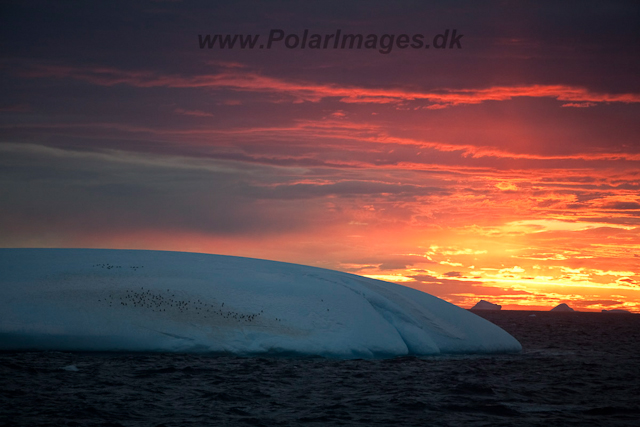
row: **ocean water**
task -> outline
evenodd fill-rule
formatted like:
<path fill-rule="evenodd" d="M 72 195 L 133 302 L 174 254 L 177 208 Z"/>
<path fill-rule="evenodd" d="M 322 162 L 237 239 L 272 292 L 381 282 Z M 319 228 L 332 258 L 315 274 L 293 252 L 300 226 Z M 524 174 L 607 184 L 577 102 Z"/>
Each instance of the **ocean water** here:
<path fill-rule="evenodd" d="M 525 348 L 521 354 L 472 356 L 406 357 L 384 360 L 330 360 L 319 358 L 249 358 L 196 355 L 115 353 L 0 352 L 0 426 L 296 426 L 300 425 L 395 426 L 547 426 L 640 426 L 640 315 L 501 311 L 476 313 L 501 326 L 519 340 Z"/>

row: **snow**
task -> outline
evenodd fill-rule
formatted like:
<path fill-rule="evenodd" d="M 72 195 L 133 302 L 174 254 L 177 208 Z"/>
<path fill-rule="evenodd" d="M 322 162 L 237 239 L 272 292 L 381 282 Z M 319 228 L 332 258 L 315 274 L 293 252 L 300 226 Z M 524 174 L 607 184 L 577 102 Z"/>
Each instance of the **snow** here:
<path fill-rule="evenodd" d="M 475 306 L 470 309 L 475 310 L 501 310 L 501 305 L 495 304 L 484 300 L 480 300 Z"/>
<path fill-rule="evenodd" d="M 237 257 L 176 252 L 90 249 L 0 249 L 0 350 L 131 351 L 196 352 L 247 355 L 313 355 L 336 358 L 375 358 L 405 355 L 429 355 L 463 353 L 518 352 L 522 347 L 512 336 L 493 324 L 465 310 L 433 296 L 411 288 L 345 273 L 300 265 Z"/>
<path fill-rule="evenodd" d="M 562 303 L 552 309 L 550 311 L 569 312 L 573 312 L 574 310 L 565 303 Z"/>

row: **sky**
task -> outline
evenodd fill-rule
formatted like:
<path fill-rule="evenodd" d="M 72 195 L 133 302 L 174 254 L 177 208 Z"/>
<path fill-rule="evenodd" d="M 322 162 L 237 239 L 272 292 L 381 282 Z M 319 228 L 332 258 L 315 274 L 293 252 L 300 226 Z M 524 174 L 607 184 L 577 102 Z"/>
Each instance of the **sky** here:
<path fill-rule="evenodd" d="M 451 1 L 258 2 L 166 1 L 63 2 L 5 1 L 0 12 L 0 246 L 146 249 L 200 252 L 269 259 L 328 268 L 386 280 L 425 291 L 468 309 L 482 298 L 514 310 L 547 310 L 563 302 L 580 311 L 623 309 L 640 312 L 640 59 L 640 7 L 637 2 Z M 207 35 L 258 37 L 253 49 L 202 43 Z"/>

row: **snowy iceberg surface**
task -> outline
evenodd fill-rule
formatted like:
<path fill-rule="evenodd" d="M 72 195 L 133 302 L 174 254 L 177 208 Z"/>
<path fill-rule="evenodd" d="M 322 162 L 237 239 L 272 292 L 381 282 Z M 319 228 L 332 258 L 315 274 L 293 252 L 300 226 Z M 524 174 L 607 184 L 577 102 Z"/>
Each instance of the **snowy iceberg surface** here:
<path fill-rule="evenodd" d="M 364 358 L 462 353 L 518 352 L 522 349 L 517 340 L 497 326 L 465 310 L 433 296 L 407 287 L 345 273 L 300 265 L 237 257 L 177 252 L 85 249 L 0 249 L 0 350 L 34 349 L 96 351 L 150 351 L 228 353 L 243 355 L 313 355 L 341 358 Z"/>

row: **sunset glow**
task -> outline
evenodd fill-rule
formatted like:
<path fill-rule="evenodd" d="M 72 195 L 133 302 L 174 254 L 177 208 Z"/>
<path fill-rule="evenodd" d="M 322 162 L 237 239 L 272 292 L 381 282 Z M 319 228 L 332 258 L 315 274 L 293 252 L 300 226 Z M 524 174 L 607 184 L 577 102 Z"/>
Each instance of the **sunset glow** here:
<path fill-rule="evenodd" d="M 595 10 L 576 16 L 570 8 L 555 11 L 567 22 L 559 29 L 542 15 L 528 14 L 527 25 L 512 25 L 471 3 L 463 10 L 381 10 L 360 20 L 355 9 L 339 25 L 349 31 L 368 33 L 437 32 L 456 27 L 464 36 L 461 49 L 393 52 L 272 50 L 200 50 L 196 35 L 206 32 L 268 34 L 269 28 L 335 30 L 336 24 L 320 11 L 291 7 L 285 15 L 259 7 L 248 13 L 236 8 L 189 9 L 177 2 L 160 2 L 153 8 L 129 6 L 129 12 L 105 16 L 99 5 L 89 11 L 88 24 L 74 6 L 56 6 L 38 13 L 66 15 L 70 24 L 37 21 L 30 12 L 15 4 L 4 13 L 19 24 L 5 25 L 0 108 L 0 245 L 4 247 L 78 247 L 176 250 L 255 257 L 335 269 L 410 286 L 470 309 L 481 298 L 514 310 L 547 310 L 563 302 L 582 312 L 618 308 L 640 313 L 640 83 L 637 78 L 640 63 L 625 11 Z M 40 44 L 30 39 L 35 23 L 48 38 Z M 505 8 L 513 23 L 526 18 Z M 96 30 L 81 37 L 85 24 Z"/>

